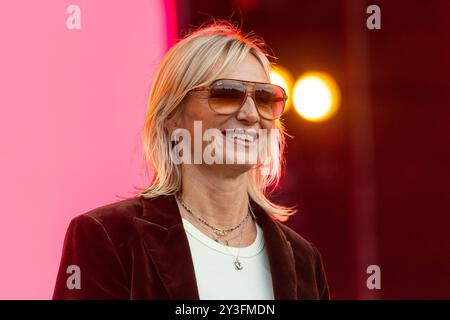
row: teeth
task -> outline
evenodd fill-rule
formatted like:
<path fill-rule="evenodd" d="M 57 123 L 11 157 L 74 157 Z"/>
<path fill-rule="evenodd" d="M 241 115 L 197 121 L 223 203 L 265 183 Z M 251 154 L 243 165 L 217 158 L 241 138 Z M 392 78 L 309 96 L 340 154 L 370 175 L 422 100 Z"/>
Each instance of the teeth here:
<path fill-rule="evenodd" d="M 238 140 L 245 141 L 254 142 L 256 138 L 255 134 L 249 134 L 241 132 L 231 131 L 231 130 L 227 132 L 226 133 L 227 137 L 235 139 L 240 139 Z"/>
<path fill-rule="evenodd" d="M 254 138 L 255 137 L 246 134 L 235 133 L 233 134 L 233 138 L 234 138 L 245 141 L 247 140 L 248 141 L 253 142 Z"/>

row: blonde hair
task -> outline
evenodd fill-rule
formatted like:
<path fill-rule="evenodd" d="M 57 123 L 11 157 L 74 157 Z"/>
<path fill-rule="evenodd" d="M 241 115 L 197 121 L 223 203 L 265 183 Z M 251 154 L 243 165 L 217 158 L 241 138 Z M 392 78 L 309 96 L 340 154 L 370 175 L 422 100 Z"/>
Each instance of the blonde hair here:
<path fill-rule="evenodd" d="M 188 92 L 195 87 L 207 85 L 217 78 L 222 72 L 232 65 L 241 61 L 249 54 L 253 55 L 262 65 L 269 79 L 271 66 L 264 43 L 261 39 L 252 34 L 245 35 L 236 27 L 227 21 L 215 21 L 190 33 L 172 47 L 167 52 L 157 70 L 151 87 L 146 118 L 142 130 L 142 138 L 145 161 L 153 171 L 153 177 L 149 186 L 139 193 L 144 197 L 149 198 L 176 194 L 181 188 L 181 167 L 171 161 L 171 140 L 165 124 L 173 115 L 179 111 L 179 106 Z M 268 198 L 279 182 L 282 172 L 284 163 L 283 152 L 285 145 L 285 129 L 280 121 L 276 120 L 273 127 L 278 129 L 271 142 L 271 148 L 268 152 L 269 160 L 268 173 L 262 174 L 262 168 L 256 168 L 247 172 L 248 184 L 248 196 L 276 220 L 285 221 L 297 210 L 272 203 Z"/>

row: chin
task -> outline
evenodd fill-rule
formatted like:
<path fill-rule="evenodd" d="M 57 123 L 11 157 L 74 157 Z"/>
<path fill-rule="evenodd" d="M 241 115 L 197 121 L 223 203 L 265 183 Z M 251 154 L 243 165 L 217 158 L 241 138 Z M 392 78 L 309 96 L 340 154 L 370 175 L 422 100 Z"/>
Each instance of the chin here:
<path fill-rule="evenodd" d="M 243 175 L 250 171 L 251 171 L 254 166 L 255 165 L 243 164 L 232 164 L 228 165 L 222 165 L 220 169 L 224 176 L 237 178 L 238 177 Z"/>
<path fill-rule="evenodd" d="M 229 173 L 233 175 L 234 176 L 238 176 L 242 174 L 246 173 L 254 169 L 256 165 L 255 163 L 236 163 L 236 158 L 232 163 L 226 164 L 226 159 L 224 159 L 222 164 L 214 164 L 214 170 L 216 170 L 219 172 Z M 230 163 L 232 159 L 229 159 Z"/>

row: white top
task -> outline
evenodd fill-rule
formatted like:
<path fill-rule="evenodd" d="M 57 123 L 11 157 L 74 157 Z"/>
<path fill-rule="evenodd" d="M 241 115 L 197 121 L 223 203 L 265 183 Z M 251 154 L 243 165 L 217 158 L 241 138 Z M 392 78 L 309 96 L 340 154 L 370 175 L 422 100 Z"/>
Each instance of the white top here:
<path fill-rule="evenodd" d="M 236 257 L 238 253 L 238 248 L 226 246 L 211 239 L 199 230 L 187 220 L 182 218 L 183 225 L 187 235 L 194 266 L 199 296 L 200 300 L 233 300 L 273 300 L 274 298 L 269 262 L 264 243 L 264 239 L 262 230 L 256 222 L 257 233 L 255 241 L 250 245 L 246 247 L 241 247 L 239 253 L 239 260 L 243 266 L 243 270 L 236 270 L 234 263 Z"/>

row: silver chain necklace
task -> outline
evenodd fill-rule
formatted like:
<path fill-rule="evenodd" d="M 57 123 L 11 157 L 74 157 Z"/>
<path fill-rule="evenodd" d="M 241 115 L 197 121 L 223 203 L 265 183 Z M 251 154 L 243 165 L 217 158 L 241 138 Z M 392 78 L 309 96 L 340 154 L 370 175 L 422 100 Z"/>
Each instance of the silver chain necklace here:
<path fill-rule="evenodd" d="M 228 235 L 231 232 L 237 229 L 244 223 L 247 221 L 250 215 L 248 211 L 247 214 L 239 224 L 231 228 L 227 229 L 223 229 L 217 228 L 211 225 L 204 219 L 200 216 L 194 213 L 190 207 L 188 207 L 186 203 L 182 200 L 181 195 L 177 194 L 179 195 L 176 196 L 180 203 L 187 212 L 189 213 L 197 220 L 201 223 L 206 226 L 214 232 L 219 238 L 217 238 L 216 241 L 221 237 Z"/>
<path fill-rule="evenodd" d="M 241 248 L 242 234 L 243 228 L 241 228 L 240 233 L 240 239 L 238 248 L 238 252 L 233 263 L 235 267 L 236 270 L 238 271 L 243 269 L 243 265 L 242 264 L 239 260 L 240 248 Z"/>
<path fill-rule="evenodd" d="M 216 242 L 218 242 L 219 238 L 224 236 L 234 230 L 238 228 L 248 220 L 250 214 L 248 213 L 242 221 L 236 226 L 232 228 L 226 229 L 220 229 L 210 225 L 207 221 L 200 217 L 197 217 L 189 207 L 184 202 L 181 197 L 182 196 L 177 193 L 176 198 L 185 210 L 189 212 L 193 217 L 203 224 L 211 229 L 214 233 L 218 235 L 218 238 L 215 239 Z M 233 262 L 235 269 L 239 271 L 243 269 L 243 265 L 239 259 L 240 249 L 242 238 L 243 227 L 240 231 L 240 239 L 238 248 L 238 252 Z M 228 240 L 227 243 L 228 245 Z"/>

